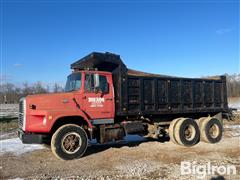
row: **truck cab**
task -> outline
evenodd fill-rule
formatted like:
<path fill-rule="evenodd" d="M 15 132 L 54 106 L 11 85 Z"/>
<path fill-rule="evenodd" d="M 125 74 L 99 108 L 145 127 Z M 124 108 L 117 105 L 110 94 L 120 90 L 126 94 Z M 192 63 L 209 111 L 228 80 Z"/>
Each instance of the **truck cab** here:
<path fill-rule="evenodd" d="M 114 90 L 113 86 L 111 73 L 107 72 L 99 71 L 80 71 L 74 72 L 68 76 L 66 85 L 65 92 L 70 92 L 74 94 L 74 101 L 76 104 L 77 108 L 81 109 L 87 116 L 89 120 L 95 123 L 106 121 L 113 121 L 114 117 Z"/>
<path fill-rule="evenodd" d="M 112 74 L 109 72 L 90 70 L 83 70 L 81 71 L 74 71 L 68 76 L 65 88 L 65 92 L 61 93 L 30 95 L 20 100 L 19 117 L 19 129 L 18 134 L 23 143 L 46 143 L 51 141 L 51 138 L 56 130 L 60 127 L 65 124 L 80 125 L 83 131 L 86 133 L 87 139 L 91 139 L 93 136 L 93 129 L 94 125 L 109 124 L 113 124 L 114 122 L 115 111 L 114 90 L 112 79 Z"/>

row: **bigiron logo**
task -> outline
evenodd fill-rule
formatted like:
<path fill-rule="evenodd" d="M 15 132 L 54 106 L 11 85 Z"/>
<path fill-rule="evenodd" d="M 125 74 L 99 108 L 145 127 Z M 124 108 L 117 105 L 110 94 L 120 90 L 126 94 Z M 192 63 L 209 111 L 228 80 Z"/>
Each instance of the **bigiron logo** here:
<path fill-rule="evenodd" d="M 236 175 L 236 166 L 228 164 L 226 165 L 212 165 L 211 162 L 208 162 L 204 164 L 199 164 L 195 161 L 191 162 L 187 161 L 182 161 L 181 164 L 181 174 L 182 176 L 187 175 L 195 175 L 196 179 L 204 179 L 207 177 L 205 176 L 220 175 Z"/>

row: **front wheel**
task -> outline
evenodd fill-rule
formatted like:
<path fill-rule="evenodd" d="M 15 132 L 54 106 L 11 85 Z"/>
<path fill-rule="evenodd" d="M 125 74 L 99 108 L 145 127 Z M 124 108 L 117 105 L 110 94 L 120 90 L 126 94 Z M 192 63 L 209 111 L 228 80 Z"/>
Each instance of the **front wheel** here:
<path fill-rule="evenodd" d="M 73 124 L 68 124 L 61 126 L 53 135 L 51 141 L 51 148 L 54 155 L 60 159 L 65 160 L 71 160 L 76 158 L 80 158 L 85 152 L 87 148 L 88 140 L 86 132 L 80 126 Z"/>

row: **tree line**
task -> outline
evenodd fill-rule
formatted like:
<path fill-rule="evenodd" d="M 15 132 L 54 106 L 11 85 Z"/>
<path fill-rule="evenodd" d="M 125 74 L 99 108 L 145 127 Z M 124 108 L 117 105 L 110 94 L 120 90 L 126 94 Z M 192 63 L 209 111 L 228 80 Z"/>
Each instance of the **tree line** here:
<path fill-rule="evenodd" d="M 55 82 L 51 88 L 50 87 L 49 85 L 43 85 L 43 83 L 39 81 L 35 83 L 31 85 L 30 85 L 26 82 L 21 85 L 23 86 L 15 86 L 14 84 L 10 83 L 5 83 L 1 85 L 0 86 L 0 104 L 18 103 L 21 97 L 24 97 L 28 95 L 35 94 L 55 93 L 59 92 L 63 92 L 64 90 L 62 86 L 56 83 Z"/>
<path fill-rule="evenodd" d="M 228 97 L 240 97 L 240 74 L 235 74 L 231 75 L 225 74 L 227 78 L 227 85 Z"/>
<path fill-rule="evenodd" d="M 26 96 L 30 94 L 37 94 L 52 93 L 63 92 L 64 90 L 62 86 L 56 83 L 54 83 L 53 87 L 45 86 L 41 82 L 37 82 L 31 85 L 27 83 L 23 83 L 21 87 L 18 87 L 11 83 L 5 83 L 0 86 L 0 104 L 9 103 L 18 103 L 20 98 Z M 240 74 L 235 74 L 231 75 L 225 74 L 227 78 L 227 87 L 228 97 L 240 97 Z"/>

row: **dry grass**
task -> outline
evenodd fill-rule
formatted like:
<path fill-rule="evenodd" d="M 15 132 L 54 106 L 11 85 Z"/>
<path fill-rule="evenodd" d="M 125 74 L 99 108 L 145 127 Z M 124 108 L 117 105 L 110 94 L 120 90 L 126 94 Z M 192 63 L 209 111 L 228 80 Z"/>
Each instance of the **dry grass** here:
<path fill-rule="evenodd" d="M 239 124 L 240 124 L 240 113 L 236 113 L 234 116 L 234 120 L 233 118 L 234 122 L 235 122 Z"/>
<path fill-rule="evenodd" d="M 17 119 L 13 119 L 7 120 L 1 119 L 0 122 L 0 127 L 1 133 L 10 131 L 15 130 L 18 128 L 18 124 Z"/>

